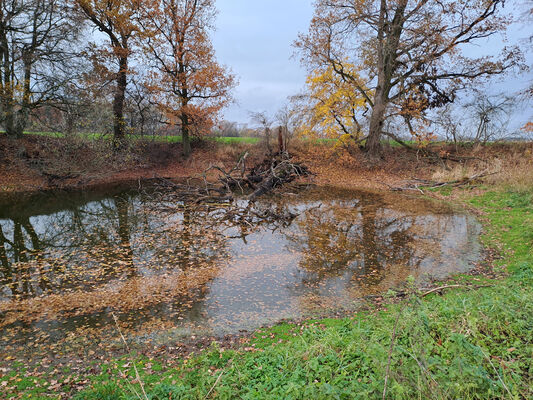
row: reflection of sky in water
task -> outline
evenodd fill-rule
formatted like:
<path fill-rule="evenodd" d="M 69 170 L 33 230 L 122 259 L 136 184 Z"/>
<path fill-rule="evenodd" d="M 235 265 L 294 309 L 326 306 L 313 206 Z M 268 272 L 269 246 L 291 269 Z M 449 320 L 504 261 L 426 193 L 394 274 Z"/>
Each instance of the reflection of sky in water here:
<path fill-rule="evenodd" d="M 351 192 L 328 188 L 311 190 L 298 195 L 263 199 L 257 203 L 256 210 L 301 213 L 288 226 L 269 221 L 253 225 L 229 223 L 217 225 L 209 213 L 155 211 L 155 202 L 150 197 L 124 193 L 106 197 L 58 201 L 56 205 L 42 210 L 33 202 L 31 214 L 24 211 L 1 213 L 0 260 L 0 311 L 6 318 L 1 327 L 5 341 L 10 336 L 5 333 L 23 327 L 21 336 L 38 331 L 52 332 L 55 339 L 88 326 L 97 327 L 109 324 L 109 312 L 113 309 L 137 336 L 164 339 L 168 334 L 201 330 L 218 333 L 249 329 L 285 318 L 295 318 L 352 308 L 357 298 L 383 292 L 404 282 L 410 274 L 418 279 L 441 278 L 455 271 L 465 272 L 479 255 L 479 226 L 472 217 L 427 202 L 398 195 Z"/>
<path fill-rule="evenodd" d="M 365 277 L 364 261 L 356 258 L 348 262 L 340 272 L 315 283 L 305 278 L 309 273 L 298 265 L 301 255 L 293 249 L 285 236 L 264 232 L 248 236 L 248 246 L 239 241 L 231 244 L 231 263 L 210 283 L 205 306 L 209 323 L 226 331 L 248 325 L 250 316 L 267 321 L 290 317 L 300 317 L 305 310 L 319 312 L 322 306 L 331 306 L 331 298 L 338 307 L 351 305 L 354 297 L 382 291 L 402 283 L 402 279 L 412 274 L 417 278 L 442 278 L 455 271 L 466 272 L 478 256 L 476 239 L 479 234 L 479 227 L 470 215 L 450 215 L 442 216 L 420 215 L 412 217 L 412 221 L 404 221 L 402 215 L 391 210 L 381 210 L 379 219 L 387 221 L 400 219 L 400 223 L 384 228 L 384 237 L 389 238 L 400 224 L 414 232 L 412 246 L 413 252 L 407 263 L 407 267 L 390 265 L 383 266 L 390 275 L 376 285 L 378 289 L 359 286 L 353 274 Z M 295 223 L 286 231 L 295 231 Z M 269 309 L 270 317 L 264 314 L 265 309 Z"/>

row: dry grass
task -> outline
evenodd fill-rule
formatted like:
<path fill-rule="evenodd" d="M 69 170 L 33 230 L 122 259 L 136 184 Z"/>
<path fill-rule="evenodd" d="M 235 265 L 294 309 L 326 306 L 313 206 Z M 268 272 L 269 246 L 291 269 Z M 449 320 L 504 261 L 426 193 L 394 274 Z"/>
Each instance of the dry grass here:
<path fill-rule="evenodd" d="M 217 143 L 209 141 L 193 143 L 193 155 L 186 160 L 182 155 L 181 144 L 133 141 L 121 152 L 114 152 L 108 140 L 84 140 L 80 138 L 57 138 L 37 136 L 29 136 L 14 142 L 0 136 L 0 191 L 32 190 L 49 187 L 94 185 L 125 180 L 134 180 L 159 176 L 180 178 L 200 175 L 213 164 L 226 169 L 232 168 L 244 154 L 248 153 L 247 166 L 257 164 L 267 155 L 265 142 L 255 144 L 241 143 Z M 396 185 L 403 180 L 415 177 L 440 181 L 454 181 L 470 177 L 483 171 L 493 175 L 486 177 L 484 182 L 497 186 L 518 189 L 522 189 L 533 186 L 533 143 L 504 143 L 473 147 L 435 144 L 432 151 L 477 158 L 463 163 L 448 162 L 448 168 L 444 169 L 441 163 L 419 157 L 418 153 L 399 147 L 385 146 L 382 159 L 372 160 L 356 146 L 349 151 L 326 141 L 316 141 L 294 138 L 289 145 L 290 152 L 296 156 L 297 160 L 309 166 L 316 175 L 315 183 L 387 189 L 387 185 Z M 274 141 L 271 148 L 276 149 Z"/>
<path fill-rule="evenodd" d="M 481 159 L 462 164 L 457 164 L 449 170 L 440 168 L 435 171 L 432 176 L 433 180 L 441 182 L 453 181 L 466 179 L 483 172 L 489 175 L 483 178 L 483 182 L 499 188 L 523 191 L 533 187 L 533 143 L 525 143 L 523 144 L 507 144 L 495 145 L 491 147 L 479 147 L 472 150 L 472 154 Z"/>

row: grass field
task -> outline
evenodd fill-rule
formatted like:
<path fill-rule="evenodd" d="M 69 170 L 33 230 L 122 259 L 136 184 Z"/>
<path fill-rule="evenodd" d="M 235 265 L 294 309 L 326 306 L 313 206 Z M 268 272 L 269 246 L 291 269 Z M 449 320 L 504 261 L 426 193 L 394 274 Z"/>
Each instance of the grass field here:
<path fill-rule="evenodd" d="M 249 144 L 256 144 L 263 138 L 255 137 L 205 137 L 205 139 L 219 143 L 226 144 L 242 143 Z M 181 136 L 174 136 L 128 135 L 127 137 L 134 140 L 139 140 L 152 141 L 164 143 L 181 143 L 182 139 Z M 307 140 L 317 144 L 330 144 L 332 145 L 338 142 L 338 139 L 332 138 L 301 138 L 301 140 Z M 108 139 L 112 138 L 112 134 L 90 133 L 79 134 L 79 135 L 88 139 L 94 140 L 103 139 Z M 54 137 L 65 137 L 64 133 L 56 132 L 35 132 L 26 132 L 23 134 L 28 135 Z M 403 145 L 392 140 L 384 139 L 382 143 L 387 143 L 393 147 L 400 147 Z M 416 146 L 416 142 L 412 140 L 404 140 L 404 143 L 414 146 Z M 473 142 L 458 142 L 458 145 L 463 146 L 473 145 Z M 432 144 L 445 144 L 448 142 L 440 141 L 432 142 Z M 484 144 L 491 146 L 495 142 L 488 142 Z M 0 131 L 0 135 L 6 132 Z M 193 141 L 197 139 L 192 138 Z M 453 144 L 451 141 L 449 144 Z"/>
<path fill-rule="evenodd" d="M 508 273 L 505 278 L 494 279 L 464 275 L 456 277 L 455 283 L 465 286 L 422 297 L 413 287 L 410 295 L 400 302 L 386 300 L 384 306 L 379 309 L 372 307 L 348 318 L 282 324 L 258 332 L 238 350 L 224 350 L 214 347 L 191 358 L 179 361 L 177 367 L 164 368 L 164 359 L 148 359 L 134 354 L 103 364 L 101 373 L 91 376 L 72 376 L 70 371 L 54 372 L 40 378 L 40 387 L 36 388 L 34 378 L 26 378 L 24 368 L 4 378 L 0 382 L 16 382 L 13 398 L 50 398 L 42 396 L 50 382 L 59 382 L 67 376 L 69 380 L 90 380 L 89 388 L 77 394 L 76 399 L 98 400 L 127 399 L 294 399 L 502 399 L 524 399 L 533 397 L 533 289 L 533 191 L 490 190 L 475 198 L 465 191 L 463 201 L 483 213 L 485 229 L 483 240 L 486 245 L 500 250 L 501 256 L 495 263 L 497 269 Z M 145 398 L 132 365 L 135 360 L 146 394 Z M 386 378 L 388 387 L 383 397 Z"/>
<path fill-rule="evenodd" d="M 205 137 L 205 139 L 219 143 L 226 144 L 242 143 L 249 144 L 256 144 L 263 138 L 257 137 Z M 127 137 L 134 140 L 139 140 L 152 141 L 164 143 L 181 143 L 182 139 L 181 136 L 174 136 L 128 135 Z M 65 134 L 58 132 L 29 132 L 24 132 L 25 135 L 53 137 L 60 138 L 65 137 Z M 109 139 L 113 138 L 111 134 L 91 133 L 77 134 L 91 140 Z M 325 144 L 333 144 L 337 142 L 337 139 L 325 138 L 304 139 L 305 140 L 309 140 L 314 143 Z M 0 134 L 4 134 L 6 133 L 0 130 Z M 192 140 L 196 140 L 194 137 Z"/>
<path fill-rule="evenodd" d="M 143 136 L 139 135 L 128 135 L 128 138 L 136 140 L 140 140 L 153 141 L 165 143 L 181 143 L 182 139 L 181 136 L 153 136 L 147 135 Z M 250 137 L 208 137 L 205 139 L 225 144 L 240 143 L 254 144 L 260 141 L 260 138 Z M 60 138 L 66 136 L 62 133 L 58 132 L 26 132 L 23 134 L 28 135 L 54 137 Z M 109 135 L 97 133 L 88 133 L 79 135 L 91 140 L 108 139 L 113 137 Z M 0 132 L 1 134 L 6 132 Z"/>

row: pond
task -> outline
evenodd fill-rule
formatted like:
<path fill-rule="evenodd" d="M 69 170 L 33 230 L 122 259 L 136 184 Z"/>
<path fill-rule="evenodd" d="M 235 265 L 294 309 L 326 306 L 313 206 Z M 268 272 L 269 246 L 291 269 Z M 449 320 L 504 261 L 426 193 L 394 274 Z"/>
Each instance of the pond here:
<path fill-rule="evenodd" d="M 117 190 L 78 193 L 60 192 L 14 198 L 0 203 L 0 355 L 24 351 L 35 357 L 42 351 L 75 351 L 86 354 L 90 347 L 121 346 L 113 317 L 117 317 L 124 334 L 133 343 L 165 344 L 193 335 L 224 335 L 252 329 L 282 320 L 324 316 L 354 310 L 364 296 L 379 294 L 403 284 L 411 275 L 419 282 L 446 277 L 452 273 L 468 271 L 480 256 L 479 234 L 480 226 L 471 215 L 441 203 L 404 195 L 312 187 L 260 199 L 253 207 L 252 219 L 236 214 L 228 217 L 225 205 L 204 208 L 165 201 L 150 190 Z"/>

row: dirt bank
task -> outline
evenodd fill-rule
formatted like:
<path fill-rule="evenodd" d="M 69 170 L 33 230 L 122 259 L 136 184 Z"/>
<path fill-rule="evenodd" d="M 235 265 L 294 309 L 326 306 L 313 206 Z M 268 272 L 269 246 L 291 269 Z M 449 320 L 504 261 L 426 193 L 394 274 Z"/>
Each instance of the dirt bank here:
<path fill-rule="evenodd" d="M 205 141 L 194 143 L 192 156 L 186 160 L 181 154 L 181 145 L 177 143 L 160 143 L 149 141 L 136 141 L 117 154 L 111 151 L 109 141 L 56 138 L 40 136 L 27 136 L 16 141 L 0 135 L 0 193 L 28 192 L 52 189 L 83 189 L 102 186 L 112 186 L 128 182 L 156 177 L 181 178 L 200 176 L 212 164 L 227 169 L 232 168 L 242 155 L 248 151 L 247 165 L 255 164 L 266 155 L 263 146 L 237 143 L 223 144 Z M 313 181 L 318 184 L 323 184 L 372 189 L 388 189 L 414 177 L 444 181 L 468 176 L 477 171 L 489 171 L 493 183 L 522 181 L 526 184 L 533 182 L 533 143 L 504 143 L 487 146 L 464 146 L 457 148 L 450 145 L 432 145 L 431 150 L 442 155 L 462 158 L 461 162 L 422 157 L 422 153 L 399 147 L 386 146 L 381 160 L 369 160 L 358 148 L 348 152 L 331 144 L 319 144 L 308 141 L 294 141 L 290 150 L 300 162 L 304 162 L 314 174 Z"/>

